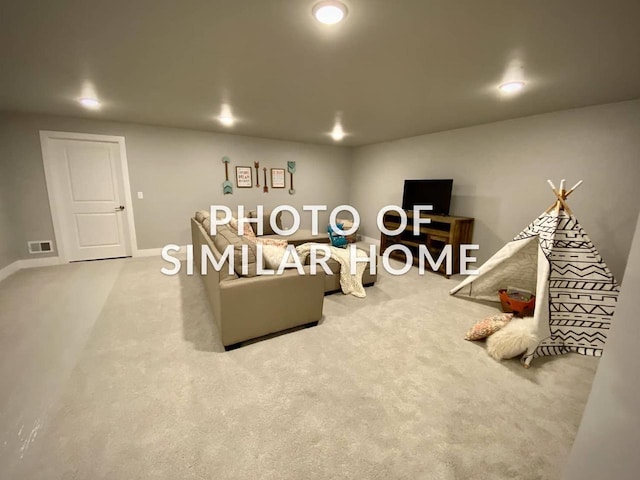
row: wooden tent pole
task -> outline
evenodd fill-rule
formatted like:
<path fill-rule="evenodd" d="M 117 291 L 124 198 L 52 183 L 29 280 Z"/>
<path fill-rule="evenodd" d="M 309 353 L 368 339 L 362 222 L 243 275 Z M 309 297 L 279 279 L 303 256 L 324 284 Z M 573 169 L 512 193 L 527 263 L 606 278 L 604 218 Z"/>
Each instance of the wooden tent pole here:
<path fill-rule="evenodd" d="M 558 197 L 558 192 L 555 186 L 552 181 L 549 178 L 547 181 L 551 188 L 555 196 Z M 545 213 L 549 213 L 550 212 L 558 206 L 558 201 L 556 200 L 546 211 L 545 209 Z"/>
<path fill-rule="evenodd" d="M 560 203 L 561 204 L 563 209 L 570 215 L 572 215 L 571 209 L 569 208 L 567 204 L 562 197 L 559 197 L 558 203 Z"/>
<path fill-rule="evenodd" d="M 583 183 L 583 180 L 581 180 L 578 182 L 566 193 L 565 198 L 567 197 Z"/>
<path fill-rule="evenodd" d="M 560 185 L 560 189 L 558 191 L 555 186 L 551 180 L 547 180 L 548 184 L 551 186 L 552 190 L 556 196 L 556 200 L 544 213 L 548 213 L 555 209 L 558 215 L 561 208 L 565 210 L 569 215 L 572 215 L 572 212 L 565 200 L 569 195 L 583 183 L 582 179 L 574 185 L 569 191 L 565 191 L 564 188 L 566 180 L 562 178 Z"/>

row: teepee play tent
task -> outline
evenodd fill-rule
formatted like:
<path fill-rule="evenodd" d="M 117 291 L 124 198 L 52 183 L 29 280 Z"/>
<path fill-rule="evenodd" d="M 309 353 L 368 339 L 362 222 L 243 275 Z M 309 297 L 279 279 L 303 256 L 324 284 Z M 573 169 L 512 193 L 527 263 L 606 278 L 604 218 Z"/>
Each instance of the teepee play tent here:
<path fill-rule="evenodd" d="M 578 182 L 574 187 L 565 192 L 563 179 L 558 190 L 548 181 L 556 197 L 555 203 L 478 269 L 478 274 L 469 277 L 449 292 L 482 300 L 499 301 L 498 290 L 512 286 L 532 291 L 536 294 L 534 315 L 536 327 L 537 344 L 530 346 L 522 358 L 524 367 L 528 367 L 532 359 L 543 356 L 575 352 L 586 355 L 598 356 L 602 354 L 616 304 L 619 288 L 613 276 L 591 241 L 566 203 L 566 199 L 583 181 Z"/>

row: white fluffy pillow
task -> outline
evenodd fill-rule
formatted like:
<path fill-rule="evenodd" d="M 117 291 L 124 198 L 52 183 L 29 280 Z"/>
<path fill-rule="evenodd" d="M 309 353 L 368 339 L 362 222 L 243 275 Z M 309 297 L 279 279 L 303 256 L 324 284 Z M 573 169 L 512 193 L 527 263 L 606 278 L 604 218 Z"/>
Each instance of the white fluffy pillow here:
<path fill-rule="evenodd" d="M 288 253 L 286 248 L 278 246 L 273 245 L 269 245 L 261 244 L 265 266 L 269 269 L 275 270 L 277 271 L 285 256 L 287 253 L 287 262 L 293 262 L 293 260 L 290 253 Z"/>
<path fill-rule="evenodd" d="M 533 316 L 520 319 L 515 318 L 498 331 L 487 338 L 487 351 L 491 357 L 497 360 L 513 358 L 523 353 L 530 347 L 537 343 L 536 331 L 536 327 Z"/>

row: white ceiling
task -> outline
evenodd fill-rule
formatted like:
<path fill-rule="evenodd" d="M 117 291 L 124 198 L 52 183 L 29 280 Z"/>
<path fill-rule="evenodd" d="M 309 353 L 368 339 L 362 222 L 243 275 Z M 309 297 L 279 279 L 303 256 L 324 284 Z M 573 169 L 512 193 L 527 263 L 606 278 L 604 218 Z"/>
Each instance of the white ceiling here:
<path fill-rule="evenodd" d="M 39 112 L 227 132 L 263 137 L 317 143 L 334 143 L 328 135 L 338 114 L 348 135 L 341 144 L 354 146 L 551 111 L 640 97 L 640 0 L 344 0 L 350 10 L 345 22 L 331 26 L 319 24 L 310 16 L 314 0 L 104 0 L 0 1 L 0 110 Z M 496 85 L 520 74 L 528 85 L 520 96 L 506 98 L 499 96 Z M 83 90 L 94 90 L 104 107 L 98 112 L 89 112 L 76 103 Z M 213 119 L 227 101 L 240 121 L 228 130 Z"/>

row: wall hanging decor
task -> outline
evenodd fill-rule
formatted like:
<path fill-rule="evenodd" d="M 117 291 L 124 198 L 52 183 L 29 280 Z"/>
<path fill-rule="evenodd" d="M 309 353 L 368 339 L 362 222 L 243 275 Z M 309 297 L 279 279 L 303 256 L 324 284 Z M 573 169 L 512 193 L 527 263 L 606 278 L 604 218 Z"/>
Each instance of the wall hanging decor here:
<path fill-rule="evenodd" d="M 233 192 L 233 186 L 229 179 L 228 169 L 228 165 L 231 161 L 229 157 L 225 156 L 221 159 L 225 166 L 225 180 L 223 183 L 223 195 L 232 194 Z"/>
<path fill-rule="evenodd" d="M 264 184 L 263 191 L 264 193 L 268 193 L 267 176 L 267 167 L 263 168 L 264 176 Z"/>
<path fill-rule="evenodd" d="M 285 188 L 285 169 L 279 168 L 271 168 L 271 188 Z"/>
<path fill-rule="evenodd" d="M 252 179 L 252 168 L 245 166 L 236 166 L 236 183 L 238 188 L 253 188 Z"/>
<path fill-rule="evenodd" d="M 260 187 L 259 180 L 259 162 L 254 162 L 254 167 L 256 171 L 256 185 L 254 185 L 258 188 Z"/>
<path fill-rule="evenodd" d="M 288 161 L 287 163 L 287 167 L 288 171 L 290 174 L 290 185 L 289 194 L 293 195 L 295 192 L 293 181 L 293 175 L 296 171 L 296 162 L 294 161 Z"/>

